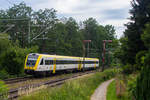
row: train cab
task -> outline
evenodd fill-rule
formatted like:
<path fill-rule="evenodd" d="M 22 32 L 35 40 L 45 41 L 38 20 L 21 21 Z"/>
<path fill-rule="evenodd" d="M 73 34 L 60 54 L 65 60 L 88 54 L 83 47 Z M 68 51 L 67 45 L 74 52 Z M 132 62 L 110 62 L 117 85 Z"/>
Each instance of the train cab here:
<path fill-rule="evenodd" d="M 24 70 L 25 68 L 25 73 L 30 74 L 30 73 L 34 73 L 36 65 L 39 55 L 37 54 L 33 54 L 35 53 L 27 55 L 25 63 L 24 67 L 25 65 Z"/>

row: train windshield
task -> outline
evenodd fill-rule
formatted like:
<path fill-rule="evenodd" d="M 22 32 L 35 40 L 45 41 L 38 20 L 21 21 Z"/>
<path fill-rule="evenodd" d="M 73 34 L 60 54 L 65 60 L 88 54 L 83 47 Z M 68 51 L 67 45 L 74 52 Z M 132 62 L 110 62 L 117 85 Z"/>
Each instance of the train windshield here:
<path fill-rule="evenodd" d="M 27 59 L 26 67 L 27 66 L 31 67 L 29 66 L 35 66 L 36 62 L 38 58 L 38 55 L 29 55 Z"/>

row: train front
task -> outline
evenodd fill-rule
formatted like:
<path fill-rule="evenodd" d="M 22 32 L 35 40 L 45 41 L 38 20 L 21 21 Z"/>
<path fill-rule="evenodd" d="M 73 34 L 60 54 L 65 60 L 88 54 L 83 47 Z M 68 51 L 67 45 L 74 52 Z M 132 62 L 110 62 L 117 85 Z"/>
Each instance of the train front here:
<path fill-rule="evenodd" d="M 37 66 L 37 63 L 39 55 L 37 54 L 32 53 L 28 55 L 27 56 L 25 62 L 24 69 L 26 74 L 30 74 L 33 75 L 36 70 Z"/>

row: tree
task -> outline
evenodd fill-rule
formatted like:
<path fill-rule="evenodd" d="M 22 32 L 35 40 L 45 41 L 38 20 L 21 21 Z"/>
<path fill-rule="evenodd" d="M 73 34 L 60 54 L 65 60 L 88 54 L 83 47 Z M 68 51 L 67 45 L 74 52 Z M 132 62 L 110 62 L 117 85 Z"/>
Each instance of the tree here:
<path fill-rule="evenodd" d="M 143 41 L 145 46 L 149 49 L 150 49 L 150 24 L 146 24 L 146 27 L 143 34 L 141 36 L 142 41 Z"/>
<path fill-rule="evenodd" d="M 132 5 L 132 9 L 130 11 L 131 16 L 130 19 L 132 21 L 127 24 L 126 25 L 127 28 L 124 33 L 126 38 L 128 38 L 127 45 L 128 50 L 126 52 L 128 56 L 129 54 L 129 59 L 130 59 L 128 63 L 133 64 L 135 63 L 135 59 L 136 53 L 138 53 L 140 51 L 148 49 L 144 46 L 143 40 L 142 42 L 141 38 L 141 34 L 143 34 L 143 29 L 145 28 L 145 24 L 149 22 L 150 20 L 150 7 L 149 9 L 150 4 L 149 0 L 132 0 L 131 5 Z"/>
<path fill-rule="evenodd" d="M 6 34 L 0 34 L 0 56 L 7 48 L 8 50 L 11 46 L 10 40 L 8 40 L 8 35 Z"/>
<path fill-rule="evenodd" d="M 6 26 L 7 28 L 12 26 L 12 28 L 11 29 L 7 31 L 9 35 L 10 35 L 12 40 L 15 42 L 17 40 L 19 40 L 20 45 L 23 47 L 27 46 L 28 41 L 27 43 L 29 25 L 28 24 L 31 18 L 32 12 L 32 8 L 28 6 L 23 2 L 17 5 L 12 5 L 14 6 L 10 8 L 5 11 L 1 10 L 0 15 L 0 24 L 2 25 L 1 28 L 2 26 L 1 32 L 5 30 L 6 30 Z"/>
<path fill-rule="evenodd" d="M 83 37 L 82 39 L 82 34 L 79 33 L 79 27 L 76 21 L 71 17 L 70 17 L 66 23 L 65 26 L 66 24 L 67 35 L 66 33 L 65 39 L 65 43 L 66 43 L 70 44 L 70 48 L 67 49 L 72 52 L 72 55 L 77 56 L 82 56 L 82 43 Z"/>
<path fill-rule="evenodd" d="M 40 27 L 32 27 L 32 34 L 31 38 L 33 39 L 34 37 L 39 36 L 35 39 L 34 39 L 32 44 L 35 45 L 33 44 L 38 44 L 39 46 L 40 52 L 46 53 L 47 52 L 49 51 L 45 49 L 48 48 L 50 51 L 52 49 L 49 49 L 50 47 L 53 48 L 55 48 L 50 46 L 53 44 L 54 44 L 56 37 L 57 39 L 57 34 L 55 34 L 55 24 L 57 23 L 56 10 L 54 9 L 47 9 L 41 10 L 41 9 L 39 10 L 38 11 L 33 13 L 33 21 L 34 21 L 33 25 L 40 25 Z M 44 39 L 44 38 L 48 38 L 49 39 Z"/>
<path fill-rule="evenodd" d="M 90 57 L 96 57 L 100 58 L 100 61 L 102 61 L 101 58 L 102 60 L 102 55 L 101 55 L 103 51 L 103 40 L 111 40 L 115 41 L 116 39 L 115 34 L 115 30 L 113 26 L 112 25 L 108 25 L 104 26 L 98 24 L 98 23 L 95 19 L 91 18 L 90 18 L 83 22 L 84 25 L 84 29 L 82 31 L 84 35 L 84 39 L 87 40 L 89 40 L 93 41 L 89 44 L 91 44 L 90 47 L 91 50 L 90 51 L 91 55 L 90 53 Z M 107 49 L 105 57 L 105 64 L 109 65 L 112 60 L 112 53 L 110 53 L 114 51 L 111 49 L 110 48 L 114 47 L 115 49 L 115 43 L 112 44 L 114 45 L 106 44 L 106 49 Z"/>
<path fill-rule="evenodd" d="M 110 25 L 107 25 L 103 28 L 105 28 L 107 36 L 106 37 L 111 40 L 115 39 L 116 37 L 115 36 L 116 34 L 114 26 Z"/>
<path fill-rule="evenodd" d="M 115 58 L 118 58 L 119 59 L 121 63 L 125 65 L 126 64 L 130 61 L 130 55 L 128 55 L 128 46 L 127 41 L 128 43 L 128 38 L 123 37 L 119 40 L 121 45 L 115 50 L 114 54 Z"/>

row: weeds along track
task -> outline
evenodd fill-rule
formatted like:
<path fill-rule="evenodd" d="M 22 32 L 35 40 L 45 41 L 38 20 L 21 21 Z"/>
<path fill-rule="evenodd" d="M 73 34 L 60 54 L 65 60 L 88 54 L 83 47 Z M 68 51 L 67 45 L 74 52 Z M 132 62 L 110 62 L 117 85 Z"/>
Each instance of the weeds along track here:
<path fill-rule="evenodd" d="M 33 84 L 25 85 L 17 88 L 13 88 L 9 90 L 8 95 L 9 93 L 8 98 L 9 100 L 13 100 L 18 98 L 18 97 L 22 95 L 29 94 L 34 91 L 36 91 L 43 88 L 50 87 L 54 87 L 62 84 L 66 81 L 72 79 L 85 75 L 93 73 L 96 73 L 97 71 L 98 70 L 94 70 L 92 71 L 88 71 L 84 72 L 74 73 L 72 75 L 68 76 L 64 76 L 64 77 L 51 80 L 48 80 L 46 81 Z"/>

